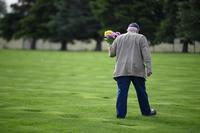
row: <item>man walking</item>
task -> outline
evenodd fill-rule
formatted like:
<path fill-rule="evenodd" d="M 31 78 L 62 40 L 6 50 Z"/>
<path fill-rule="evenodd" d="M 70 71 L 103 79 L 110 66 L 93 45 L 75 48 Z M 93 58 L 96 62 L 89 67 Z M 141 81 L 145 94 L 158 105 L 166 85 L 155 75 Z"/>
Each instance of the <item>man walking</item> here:
<path fill-rule="evenodd" d="M 145 81 L 146 76 L 151 76 L 152 72 L 151 62 L 151 58 L 150 54 L 147 40 L 145 36 L 141 34 L 138 33 L 140 28 L 138 24 L 136 23 L 132 23 L 128 26 L 127 31 L 127 33 L 121 35 L 116 38 L 113 43 L 109 48 L 109 56 L 111 57 L 115 57 L 116 55 L 116 63 L 114 73 L 114 78 L 117 82 L 118 88 L 118 93 L 117 100 L 116 104 L 117 118 L 124 118 L 126 117 L 127 109 L 127 99 L 130 82 L 132 82 L 134 86 L 136 91 L 139 104 L 142 115 L 149 116 L 156 115 L 156 111 L 155 109 L 151 109 L 149 104 L 148 97 L 146 92 Z"/>

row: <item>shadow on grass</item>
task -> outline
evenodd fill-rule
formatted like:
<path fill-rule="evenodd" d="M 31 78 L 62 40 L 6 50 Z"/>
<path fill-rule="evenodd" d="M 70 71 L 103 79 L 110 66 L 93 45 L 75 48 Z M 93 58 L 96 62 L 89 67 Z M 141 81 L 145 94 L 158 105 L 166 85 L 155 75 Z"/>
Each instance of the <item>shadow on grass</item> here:
<path fill-rule="evenodd" d="M 104 96 L 106 97 L 101 97 L 104 99 L 112 99 L 110 97 Z"/>
<path fill-rule="evenodd" d="M 23 111 L 30 112 L 42 112 L 42 110 L 38 109 L 23 109 Z"/>

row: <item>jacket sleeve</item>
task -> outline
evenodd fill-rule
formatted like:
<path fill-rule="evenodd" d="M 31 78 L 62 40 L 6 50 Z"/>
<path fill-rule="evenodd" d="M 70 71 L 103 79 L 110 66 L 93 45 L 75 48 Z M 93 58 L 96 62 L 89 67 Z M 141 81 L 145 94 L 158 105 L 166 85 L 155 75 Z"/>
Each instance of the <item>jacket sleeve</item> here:
<path fill-rule="evenodd" d="M 112 45 L 109 46 L 109 56 L 111 57 L 115 57 L 116 56 L 117 42 L 118 38 L 117 38 L 113 41 Z"/>
<path fill-rule="evenodd" d="M 146 37 L 144 36 L 143 35 L 140 39 L 140 46 L 142 54 L 144 61 L 145 66 L 146 64 L 147 72 L 152 72 L 152 65 L 151 56 L 148 43 Z"/>

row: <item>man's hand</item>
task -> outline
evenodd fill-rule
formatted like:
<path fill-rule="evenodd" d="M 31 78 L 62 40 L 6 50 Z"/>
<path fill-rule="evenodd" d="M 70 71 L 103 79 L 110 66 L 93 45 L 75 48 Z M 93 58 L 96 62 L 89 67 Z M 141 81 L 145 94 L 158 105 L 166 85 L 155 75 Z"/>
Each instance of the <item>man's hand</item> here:
<path fill-rule="evenodd" d="M 147 72 L 147 75 L 149 78 L 152 74 L 152 72 Z"/>

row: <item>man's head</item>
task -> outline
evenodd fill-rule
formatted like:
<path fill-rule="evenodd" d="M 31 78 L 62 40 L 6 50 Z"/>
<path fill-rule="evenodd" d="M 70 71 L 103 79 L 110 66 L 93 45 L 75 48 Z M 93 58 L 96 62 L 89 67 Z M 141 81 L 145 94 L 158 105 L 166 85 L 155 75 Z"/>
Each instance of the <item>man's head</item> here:
<path fill-rule="evenodd" d="M 131 32 L 135 32 L 138 33 L 140 28 L 138 24 L 136 23 L 133 23 L 129 24 L 129 25 L 127 29 L 127 31 Z"/>

